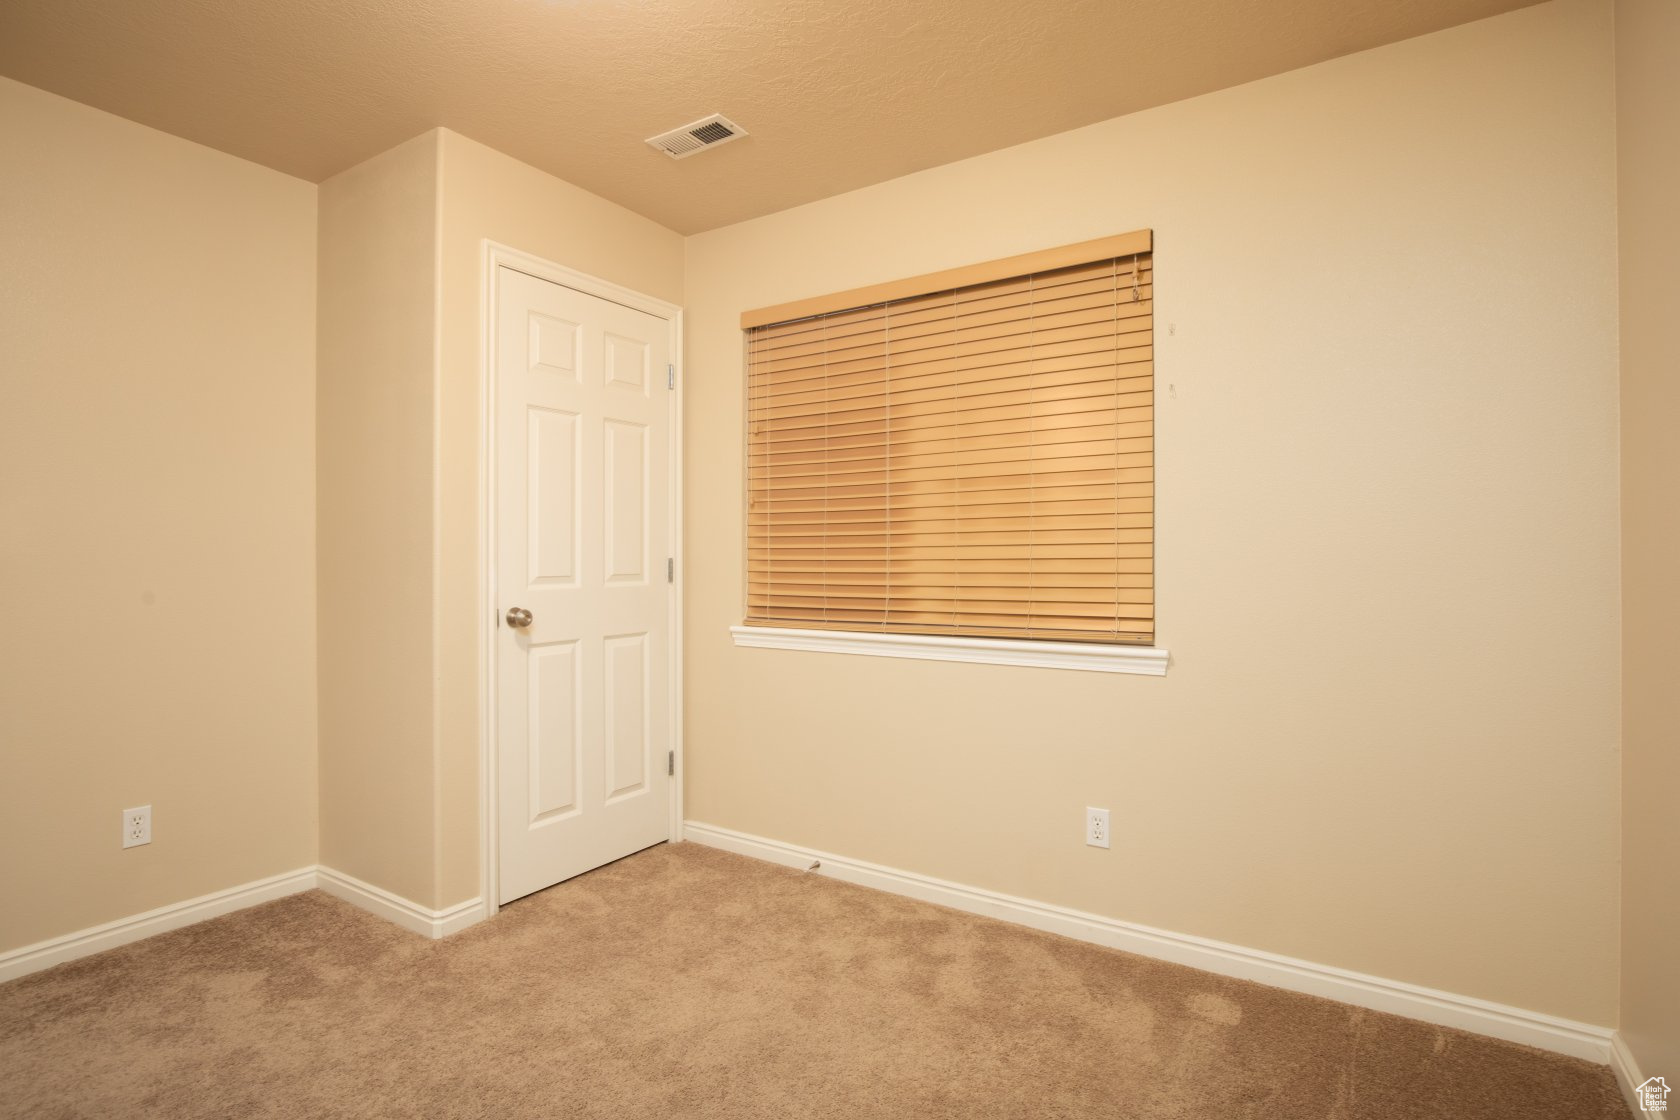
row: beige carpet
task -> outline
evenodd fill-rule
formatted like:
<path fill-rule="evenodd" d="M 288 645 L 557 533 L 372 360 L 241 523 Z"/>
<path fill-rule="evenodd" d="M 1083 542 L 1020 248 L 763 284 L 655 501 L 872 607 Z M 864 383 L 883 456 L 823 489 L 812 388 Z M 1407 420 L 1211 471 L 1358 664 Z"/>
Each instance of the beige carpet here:
<path fill-rule="evenodd" d="M 522 901 L 456 938 L 431 943 L 313 891 L 0 985 L 0 1114 L 42 1120 L 64 1117 L 427 1117 L 1055 1118 L 1309 1118 L 1593 1120 L 1628 1116 L 1605 1067 L 1139 958 L 690 845 L 655 848 Z"/>

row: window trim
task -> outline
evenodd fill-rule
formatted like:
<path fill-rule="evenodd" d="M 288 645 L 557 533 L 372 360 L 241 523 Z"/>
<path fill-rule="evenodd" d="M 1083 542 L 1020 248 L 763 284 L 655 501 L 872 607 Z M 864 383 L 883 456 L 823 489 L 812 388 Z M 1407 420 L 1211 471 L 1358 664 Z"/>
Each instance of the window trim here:
<path fill-rule="evenodd" d="M 1171 659 L 1165 648 L 1121 644 L 947 636 L 865 631 L 841 631 L 743 625 L 730 626 L 735 647 L 757 648 L 1090 671 L 1164 677 Z"/>

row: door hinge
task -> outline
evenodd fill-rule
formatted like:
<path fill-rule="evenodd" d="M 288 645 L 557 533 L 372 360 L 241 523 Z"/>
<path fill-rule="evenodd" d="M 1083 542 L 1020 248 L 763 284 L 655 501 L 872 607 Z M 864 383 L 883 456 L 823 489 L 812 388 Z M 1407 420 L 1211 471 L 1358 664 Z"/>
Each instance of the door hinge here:
<path fill-rule="evenodd" d="M 668 762 L 667 772 L 668 776 L 674 776 L 674 750 L 668 751 L 667 764 Z"/>
<path fill-rule="evenodd" d="M 668 383 L 668 389 L 674 390 L 675 384 L 674 363 L 668 363 L 667 367 Z"/>
<path fill-rule="evenodd" d="M 674 583 L 674 558 L 668 558 L 667 565 L 667 577 L 668 583 Z"/>

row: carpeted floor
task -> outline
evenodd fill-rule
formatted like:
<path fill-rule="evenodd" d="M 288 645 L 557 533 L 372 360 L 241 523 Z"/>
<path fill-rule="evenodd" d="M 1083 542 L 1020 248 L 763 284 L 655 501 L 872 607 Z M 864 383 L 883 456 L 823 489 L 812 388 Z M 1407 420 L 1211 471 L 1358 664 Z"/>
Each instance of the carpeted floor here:
<path fill-rule="evenodd" d="M 902 1118 L 1288 1119 L 1593 1120 L 1628 1117 L 1608 1069 L 1518 1046 L 1169 965 L 689 845 L 657 847 L 524 900 L 452 939 L 431 943 L 317 892 L 295 896 L 0 985 L 0 1115 L 49 1118 L 579 1117 Z"/>

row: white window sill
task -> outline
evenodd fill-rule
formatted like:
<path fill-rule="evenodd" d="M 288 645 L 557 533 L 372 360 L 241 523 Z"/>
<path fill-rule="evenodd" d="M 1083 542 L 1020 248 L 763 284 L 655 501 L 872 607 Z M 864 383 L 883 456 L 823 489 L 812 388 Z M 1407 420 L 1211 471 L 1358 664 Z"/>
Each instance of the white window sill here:
<path fill-rule="evenodd" d="M 956 637 L 744 626 L 732 626 L 731 631 L 736 646 L 848 654 L 1161 676 L 1167 674 L 1169 651 L 1160 648 L 1109 644 Z"/>

